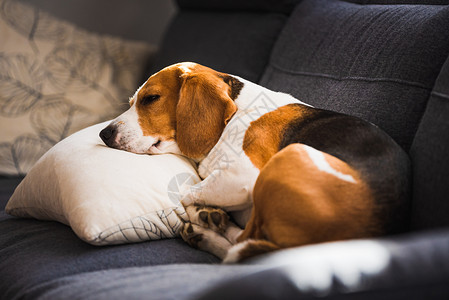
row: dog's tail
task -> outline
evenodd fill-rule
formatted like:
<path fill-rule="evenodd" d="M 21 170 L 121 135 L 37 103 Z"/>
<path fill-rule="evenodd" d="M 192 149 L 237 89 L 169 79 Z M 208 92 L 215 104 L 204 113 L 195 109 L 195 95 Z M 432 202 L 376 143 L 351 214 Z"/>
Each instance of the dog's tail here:
<path fill-rule="evenodd" d="M 271 242 L 266 240 L 262 240 L 248 239 L 233 246 L 229 249 L 227 254 L 222 263 L 229 264 L 236 263 L 243 260 L 259 255 L 274 251 L 280 249 L 280 247 Z"/>

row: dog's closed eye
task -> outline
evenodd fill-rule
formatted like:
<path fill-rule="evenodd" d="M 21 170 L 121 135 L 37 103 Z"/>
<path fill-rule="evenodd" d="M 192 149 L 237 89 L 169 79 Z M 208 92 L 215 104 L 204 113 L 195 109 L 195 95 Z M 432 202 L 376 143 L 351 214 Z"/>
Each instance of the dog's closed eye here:
<path fill-rule="evenodd" d="M 152 103 L 160 98 L 160 95 L 147 95 L 143 97 L 142 97 L 140 102 L 141 102 L 142 105 L 147 105 Z"/>

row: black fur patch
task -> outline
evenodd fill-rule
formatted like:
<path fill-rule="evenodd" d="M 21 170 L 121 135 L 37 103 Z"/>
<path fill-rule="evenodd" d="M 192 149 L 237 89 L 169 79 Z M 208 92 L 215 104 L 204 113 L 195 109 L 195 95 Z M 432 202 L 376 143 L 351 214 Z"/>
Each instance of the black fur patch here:
<path fill-rule="evenodd" d="M 229 85 L 231 89 L 231 93 L 230 96 L 232 100 L 235 100 L 238 96 L 240 93 L 240 92 L 244 85 L 243 83 L 234 77 L 229 75 L 223 75 L 225 76 L 220 76 L 223 80 L 225 83 Z"/>

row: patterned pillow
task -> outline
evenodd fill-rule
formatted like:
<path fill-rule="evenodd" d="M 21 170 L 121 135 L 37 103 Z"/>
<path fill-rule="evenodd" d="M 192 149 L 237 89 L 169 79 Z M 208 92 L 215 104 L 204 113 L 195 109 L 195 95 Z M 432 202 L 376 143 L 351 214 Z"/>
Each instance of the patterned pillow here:
<path fill-rule="evenodd" d="M 59 141 L 82 128 L 114 117 L 124 110 L 128 98 L 140 83 L 144 67 L 154 52 L 155 47 L 139 42 L 127 41 L 117 38 L 89 33 L 30 6 L 11 0 L 0 0 L 0 129 L 0 173 L 9 175 L 26 174 L 42 154 Z"/>
<path fill-rule="evenodd" d="M 105 122 L 84 129 L 59 142 L 40 158 L 16 189 L 6 207 L 6 212 L 14 216 L 58 221 L 70 226 L 81 239 L 94 245 L 105 245 L 127 243 L 176 237 L 182 225 L 180 217 L 187 218 L 184 208 L 180 205 L 181 195 L 192 186 L 200 181 L 193 163 L 183 157 L 171 154 L 159 155 L 139 155 L 106 147 L 99 137 L 99 133 L 109 122 Z"/>

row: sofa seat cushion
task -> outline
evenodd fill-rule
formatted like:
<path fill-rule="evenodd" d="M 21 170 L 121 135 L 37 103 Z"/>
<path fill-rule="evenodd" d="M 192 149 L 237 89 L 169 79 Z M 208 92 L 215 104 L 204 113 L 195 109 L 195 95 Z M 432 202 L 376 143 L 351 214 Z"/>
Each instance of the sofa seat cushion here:
<path fill-rule="evenodd" d="M 449 53 L 449 6 L 397 5 L 362 5 L 333 0 L 305 0 L 298 5 L 290 18 L 274 48 L 269 65 L 260 83 L 271 89 L 290 93 L 305 102 L 318 107 L 358 116 L 379 126 L 394 138 L 404 149 L 408 150 L 425 108 L 426 103 L 440 69 Z"/>
<path fill-rule="evenodd" d="M 449 231 L 444 231 L 431 231 L 424 233 L 397 236 L 393 239 L 373 239 L 326 243 L 283 250 L 253 260 L 251 266 L 262 265 L 266 269 L 246 274 L 237 274 L 231 279 L 210 287 L 208 291 L 196 299 L 235 299 L 356 299 L 364 300 L 371 299 L 395 300 L 408 299 L 449 299 Z"/>
<path fill-rule="evenodd" d="M 192 249 L 190 254 L 179 245 L 174 244 L 175 240 L 147 243 L 147 254 L 139 249 L 121 248 L 122 254 L 128 250 L 129 258 L 124 257 L 122 262 L 113 262 L 112 255 L 116 260 L 123 257 L 117 253 L 110 253 L 110 262 L 104 258 L 104 248 L 96 250 L 79 252 L 79 256 L 75 257 L 76 251 L 71 251 L 65 257 L 69 257 L 67 266 L 55 263 L 48 264 L 50 269 L 60 267 L 54 276 L 49 276 L 47 270 L 43 269 L 48 258 L 46 254 L 34 257 L 44 261 L 34 261 L 26 256 L 27 268 L 17 269 L 5 276 L 10 269 L 2 268 L 13 261 L 7 259 L 7 264 L 0 261 L 0 276 L 5 279 L 0 284 L 0 293 L 8 299 L 148 299 L 314 299 L 318 298 L 333 299 L 447 299 L 449 295 L 449 247 L 449 235 L 446 231 L 397 237 L 393 239 L 379 239 L 326 243 L 278 251 L 244 264 L 227 265 L 211 264 L 164 264 L 169 260 L 181 262 L 192 258 L 192 253 L 199 253 Z M 99 267 L 100 263 L 119 266 L 114 268 L 87 271 Z M 73 275 L 64 276 L 68 267 L 75 268 Z M 56 258 L 62 258 L 61 253 L 50 248 L 50 255 L 60 254 Z M 87 268 L 85 264 L 92 259 L 99 259 L 93 262 L 93 267 Z M 78 262 L 82 267 L 74 266 L 74 261 Z M 143 265 L 142 261 L 147 261 L 148 265 Z M 130 267 L 122 268 L 127 263 Z M 83 267 L 85 272 L 78 272 Z"/>

